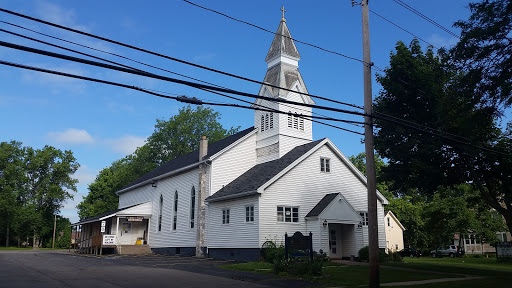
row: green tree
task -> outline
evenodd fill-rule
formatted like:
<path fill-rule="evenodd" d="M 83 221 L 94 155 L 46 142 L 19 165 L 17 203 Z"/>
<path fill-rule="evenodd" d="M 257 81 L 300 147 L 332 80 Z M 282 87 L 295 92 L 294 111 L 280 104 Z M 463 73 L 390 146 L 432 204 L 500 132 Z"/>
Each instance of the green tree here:
<path fill-rule="evenodd" d="M 16 218 L 16 213 L 20 206 L 17 200 L 23 192 L 25 180 L 26 180 L 24 167 L 23 163 L 24 159 L 25 150 L 21 142 L 12 141 L 10 142 L 1 142 L 0 145 L 0 222 L 1 232 L 5 231 L 5 246 L 8 247 L 12 229 Z"/>
<path fill-rule="evenodd" d="M 180 109 L 178 114 L 173 116 L 168 120 L 157 119 L 154 131 L 143 146 L 138 148 L 133 154 L 114 162 L 111 166 L 101 170 L 94 182 L 89 185 L 89 193 L 77 207 L 81 219 L 116 209 L 118 205 L 118 196 L 114 193 L 128 184 L 159 166 L 163 163 L 198 149 L 199 140 L 201 136 L 206 136 L 211 144 L 237 132 L 239 128 L 224 129 L 219 121 L 221 114 L 210 108 L 204 108 L 200 106 L 194 109 L 189 106 Z"/>
<path fill-rule="evenodd" d="M 390 183 L 382 178 L 382 168 L 387 166 L 383 159 L 376 152 L 374 155 L 375 163 L 376 177 L 377 181 L 376 186 L 378 191 L 385 197 L 389 200 L 393 198 L 393 194 L 389 191 L 389 187 Z M 362 174 L 366 176 L 366 159 L 365 152 L 358 153 L 360 154 L 350 156 L 349 159 L 354 165 Z"/>
<path fill-rule="evenodd" d="M 73 197 L 71 192 L 76 191 L 77 180 L 71 177 L 79 166 L 71 151 L 62 151 L 50 146 L 46 146 L 42 149 L 34 149 L 30 147 L 23 147 L 21 142 L 0 142 L 0 213 L 4 214 L 0 223 L 2 231 L 6 231 L 6 245 L 9 245 L 10 232 L 11 228 L 20 243 L 20 239 L 26 239 L 30 232 L 34 237 L 34 243 L 37 244 L 37 239 L 49 239 L 53 228 L 53 217 L 59 213 L 64 201 Z"/>
<path fill-rule="evenodd" d="M 386 117 L 384 114 L 417 124 L 420 129 L 413 129 L 381 119 L 375 120 L 379 127 L 375 136 L 375 146 L 380 155 L 388 159 L 389 166 L 383 168 L 384 177 L 392 180 L 391 189 L 408 195 L 424 197 L 427 201 L 431 201 L 441 187 L 452 188 L 458 185 L 472 182 L 480 195 L 480 201 L 499 212 L 505 219 L 509 228 L 512 229 L 512 193 L 510 181 L 512 147 L 509 134 L 503 132 L 497 127 L 498 111 L 495 107 L 487 105 L 487 101 L 473 92 L 478 89 L 479 82 L 468 78 L 470 75 L 456 70 L 448 63 L 446 54 L 437 57 L 429 47 L 424 53 L 415 39 L 408 48 L 402 41 L 397 44 L 396 53 L 391 54 L 390 67 L 386 69 L 385 74 L 377 77 L 383 88 L 376 99 L 375 110 L 377 114 Z M 491 150 L 502 151 L 497 154 Z M 444 139 L 439 134 L 445 135 Z"/>
<path fill-rule="evenodd" d="M 480 2 L 468 4 L 472 14 L 467 21 L 460 20 L 453 26 L 461 28 L 461 39 L 454 48 L 450 50 L 453 62 L 459 70 L 465 71 L 467 78 L 471 78 L 469 82 L 478 81 L 474 92 L 488 104 L 495 106 L 502 104 L 506 107 L 512 105 L 512 40 L 511 36 L 512 30 L 512 2 L 508 0 L 485 0 Z"/>

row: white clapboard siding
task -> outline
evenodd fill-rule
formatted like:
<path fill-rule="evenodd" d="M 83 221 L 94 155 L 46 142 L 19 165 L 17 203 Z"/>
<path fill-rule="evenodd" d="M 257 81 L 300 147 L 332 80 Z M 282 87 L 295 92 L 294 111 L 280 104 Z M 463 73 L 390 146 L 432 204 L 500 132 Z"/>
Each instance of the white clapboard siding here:
<path fill-rule="evenodd" d="M 346 257 L 357 256 L 358 252 L 356 243 L 356 239 L 355 226 L 357 225 L 342 225 L 341 237 L 342 245 L 342 257 Z"/>
<path fill-rule="evenodd" d="M 160 192 L 150 184 L 145 185 L 137 188 L 120 194 L 119 197 L 119 209 L 128 207 L 139 204 L 153 201 L 154 195 Z"/>
<path fill-rule="evenodd" d="M 213 202 L 208 205 L 208 210 L 207 214 L 209 218 L 207 222 L 208 244 L 208 248 L 259 248 L 258 237 L 259 211 L 258 196 L 252 196 L 235 200 L 218 202 Z M 245 206 L 254 205 L 254 222 L 245 222 Z M 222 209 L 230 209 L 230 224 L 222 224 Z"/>
<path fill-rule="evenodd" d="M 255 147 L 256 143 L 256 135 L 255 133 L 213 160 L 211 164 L 211 190 L 209 196 L 213 194 L 223 187 L 223 186 L 228 184 L 254 166 L 256 162 L 256 151 Z"/>
<path fill-rule="evenodd" d="M 281 239 L 285 232 L 292 233 L 299 231 L 303 233 L 307 233 L 304 217 L 326 194 L 333 193 L 341 193 L 349 203 L 353 206 L 356 211 L 367 211 L 367 196 L 366 187 L 338 157 L 330 148 L 324 145 L 267 188 L 262 194 L 260 201 L 260 217 L 261 221 L 260 236 L 260 243 L 264 242 L 266 238 L 279 237 Z M 299 223 L 291 223 L 277 222 L 277 206 L 299 206 Z M 320 172 L 320 157 L 331 158 L 331 173 Z M 383 220 L 380 216 L 379 229 L 383 231 Z M 378 206 L 380 206 L 379 211 L 383 211 L 382 205 L 379 200 Z M 381 242 L 385 243 L 384 234 L 379 233 L 383 238 Z"/>

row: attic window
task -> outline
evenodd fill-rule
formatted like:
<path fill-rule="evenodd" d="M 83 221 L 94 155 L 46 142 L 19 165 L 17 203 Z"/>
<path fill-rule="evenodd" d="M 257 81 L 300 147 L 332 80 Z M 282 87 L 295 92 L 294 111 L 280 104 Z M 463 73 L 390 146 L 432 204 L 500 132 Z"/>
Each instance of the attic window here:
<path fill-rule="evenodd" d="M 330 159 L 328 158 L 321 157 L 320 160 L 320 171 L 323 172 L 330 173 Z"/>

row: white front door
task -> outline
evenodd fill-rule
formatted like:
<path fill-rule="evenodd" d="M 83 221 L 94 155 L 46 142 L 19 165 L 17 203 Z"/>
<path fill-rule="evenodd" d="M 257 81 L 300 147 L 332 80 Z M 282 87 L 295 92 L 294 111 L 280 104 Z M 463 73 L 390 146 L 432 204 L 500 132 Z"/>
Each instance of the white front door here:
<path fill-rule="evenodd" d="M 132 240 L 132 223 L 127 221 L 126 219 L 120 219 L 120 236 L 119 241 L 121 245 L 131 245 L 135 244 Z"/>
<path fill-rule="evenodd" d="M 342 258 L 341 226 L 340 224 L 329 224 L 329 243 L 330 255 L 328 255 L 332 258 Z"/>

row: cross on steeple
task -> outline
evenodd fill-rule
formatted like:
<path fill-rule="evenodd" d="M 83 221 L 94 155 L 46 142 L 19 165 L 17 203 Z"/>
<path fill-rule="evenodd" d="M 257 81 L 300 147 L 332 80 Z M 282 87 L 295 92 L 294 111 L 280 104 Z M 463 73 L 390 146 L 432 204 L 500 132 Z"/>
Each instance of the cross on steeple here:
<path fill-rule="evenodd" d="M 280 9 L 282 12 L 282 19 L 285 19 L 284 14 L 286 11 L 284 8 L 284 7 L 283 5 L 281 9 Z"/>

